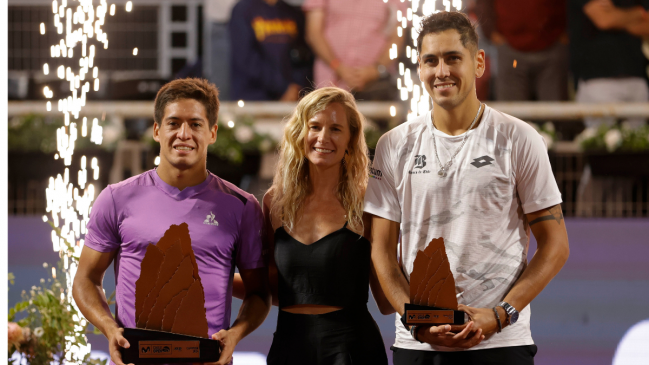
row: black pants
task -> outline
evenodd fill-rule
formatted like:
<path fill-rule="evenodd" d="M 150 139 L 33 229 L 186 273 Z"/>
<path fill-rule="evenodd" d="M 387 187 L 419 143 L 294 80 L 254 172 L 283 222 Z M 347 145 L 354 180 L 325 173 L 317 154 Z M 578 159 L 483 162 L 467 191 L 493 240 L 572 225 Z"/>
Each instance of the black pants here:
<path fill-rule="evenodd" d="M 371 365 L 388 365 L 387 356 L 381 335 L 377 326 L 366 307 L 356 309 L 344 309 L 320 315 L 294 314 L 280 310 L 278 317 L 277 326 L 272 345 L 267 358 L 267 365 L 346 365 L 364 364 Z"/>
<path fill-rule="evenodd" d="M 527 345 L 523 346 L 508 347 L 478 350 L 474 350 L 451 352 L 425 351 L 404 349 L 395 347 L 390 347 L 393 351 L 393 359 L 394 365 L 483 365 L 534 365 L 534 357 L 537 351 L 537 345 Z"/>

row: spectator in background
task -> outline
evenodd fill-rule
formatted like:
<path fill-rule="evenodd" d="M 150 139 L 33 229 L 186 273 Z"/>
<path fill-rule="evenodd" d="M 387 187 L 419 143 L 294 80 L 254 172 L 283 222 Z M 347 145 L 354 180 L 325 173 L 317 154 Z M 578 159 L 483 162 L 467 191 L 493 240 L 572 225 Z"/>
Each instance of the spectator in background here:
<path fill-rule="evenodd" d="M 478 48 L 484 50 L 485 54 L 485 67 L 483 76 L 476 79 L 476 92 L 479 100 L 484 101 L 493 100 L 492 89 L 492 84 L 497 76 L 495 67 L 492 68 L 492 58 L 497 59 L 497 52 L 496 48 L 484 34 L 480 24 L 479 16 L 476 12 L 476 3 L 481 0 L 466 0 L 464 3 L 464 9 L 472 24 L 476 24 L 476 32 L 478 36 Z"/>
<path fill-rule="evenodd" d="M 393 43 L 401 47 L 405 34 L 400 38 L 397 33 L 397 10 L 401 10 L 404 16 L 408 4 L 396 1 L 385 2 L 378 0 L 306 0 L 303 5 L 306 15 L 306 39 L 317 56 L 314 68 L 315 87 L 337 86 L 352 91 L 358 100 L 391 100 L 397 97 L 398 90 L 390 72 L 393 68 L 393 63 L 389 57 L 389 50 Z"/>
<path fill-rule="evenodd" d="M 649 89 L 647 83 L 647 60 L 642 51 L 642 38 L 649 38 L 649 18 L 646 11 L 649 7 L 649 0 L 571 0 L 568 7 L 569 31 L 571 42 L 571 70 L 577 83 L 576 101 L 585 103 L 642 102 L 649 101 Z M 602 123 L 614 124 L 615 118 L 588 117 L 584 120 L 587 127 L 596 127 Z M 642 117 L 629 120 L 632 126 L 640 126 L 646 122 Z"/>
<path fill-rule="evenodd" d="M 567 99 L 568 66 L 569 62 L 566 28 L 566 0 L 477 0 L 476 10 L 484 35 L 498 48 L 497 69 L 498 75 L 495 81 L 495 98 L 500 101 L 521 101 L 528 100 L 555 101 Z"/>
<path fill-rule="evenodd" d="M 312 73 L 313 57 L 304 40 L 304 16 L 300 9 L 290 6 L 282 0 L 241 0 L 234 6 L 229 26 L 231 53 L 231 99 L 296 101 L 302 88 L 309 85 Z"/>

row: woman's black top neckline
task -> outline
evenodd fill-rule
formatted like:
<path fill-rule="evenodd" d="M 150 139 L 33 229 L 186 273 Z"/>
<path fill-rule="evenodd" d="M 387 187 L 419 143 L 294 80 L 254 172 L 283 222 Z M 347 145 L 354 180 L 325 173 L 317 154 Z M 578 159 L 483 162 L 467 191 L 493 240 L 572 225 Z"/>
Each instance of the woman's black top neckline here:
<path fill-rule="evenodd" d="M 295 238 L 287 232 L 283 225 L 279 227 L 276 231 L 276 235 L 277 234 L 277 230 L 283 230 L 285 234 L 289 237 L 294 241 L 304 246 L 310 246 L 320 242 L 324 240 L 330 236 L 335 234 L 343 230 L 347 229 L 347 222 L 345 222 L 344 226 L 341 228 L 337 230 L 331 232 L 310 244 L 305 244 Z M 353 231 L 350 232 L 354 233 Z"/>
<path fill-rule="evenodd" d="M 308 304 L 349 307 L 365 306 L 368 300 L 369 276 L 371 247 L 369 241 L 360 235 L 348 229 L 346 222 L 343 227 L 330 233 L 309 245 L 304 244 L 293 237 L 282 226 L 275 231 L 275 261 L 278 272 L 278 296 L 280 308 L 293 305 Z"/>

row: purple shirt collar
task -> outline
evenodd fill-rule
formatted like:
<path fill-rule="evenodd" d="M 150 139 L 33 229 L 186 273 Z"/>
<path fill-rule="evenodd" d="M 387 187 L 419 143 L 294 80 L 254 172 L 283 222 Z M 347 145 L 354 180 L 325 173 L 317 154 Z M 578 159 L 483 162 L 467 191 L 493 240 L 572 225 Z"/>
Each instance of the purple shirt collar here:
<path fill-rule="evenodd" d="M 207 177 L 204 181 L 197 185 L 187 187 L 181 191 L 176 187 L 170 185 L 163 181 L 157 173 L 157 168 L 152 174 L 155 185 L 164 192 L 171 197 L 176 200 L 183 200 L 187 198 L 191 197 L 203 191 L 210 183 L 213 179 L 213 175 L 207 170 Z"/>

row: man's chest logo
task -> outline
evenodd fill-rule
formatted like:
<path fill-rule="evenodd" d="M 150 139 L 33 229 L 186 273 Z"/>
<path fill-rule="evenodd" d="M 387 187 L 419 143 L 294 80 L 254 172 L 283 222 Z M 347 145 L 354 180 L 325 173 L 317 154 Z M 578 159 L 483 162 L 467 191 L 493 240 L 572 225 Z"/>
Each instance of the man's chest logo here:
<path fill-rule="evenodd" d="M 414 168 L 416 168 L 420 169 L 426 166 L 426 155 L 416 155 L 415 158 L 415 164 Z"/>
<path fill-rule="evenodd" d="M 480 168 L 487 165 L 490 165 L 494 159 L 487 155 L 474 159 L 471 165 L 475 166 L 476 168 Z"/>
<path fill-rule="evenodd" d="M 426 155 L 415 155 L 414 159 L 414 163 L 413 170 L 408 171 L 409 174 L 426 174 L 430 173 L 430 170 L 427 170 L 423 169 L 426 165 Z"/>
<path fill-rule="evenodd" d="M 210 225 L 218 226 L 219 225 L 217 221 L 215 220 L 215 216 L 210 210 L 210 214 L 208 214 L 206 218 L 203 223 L 203 224 Z"/>

